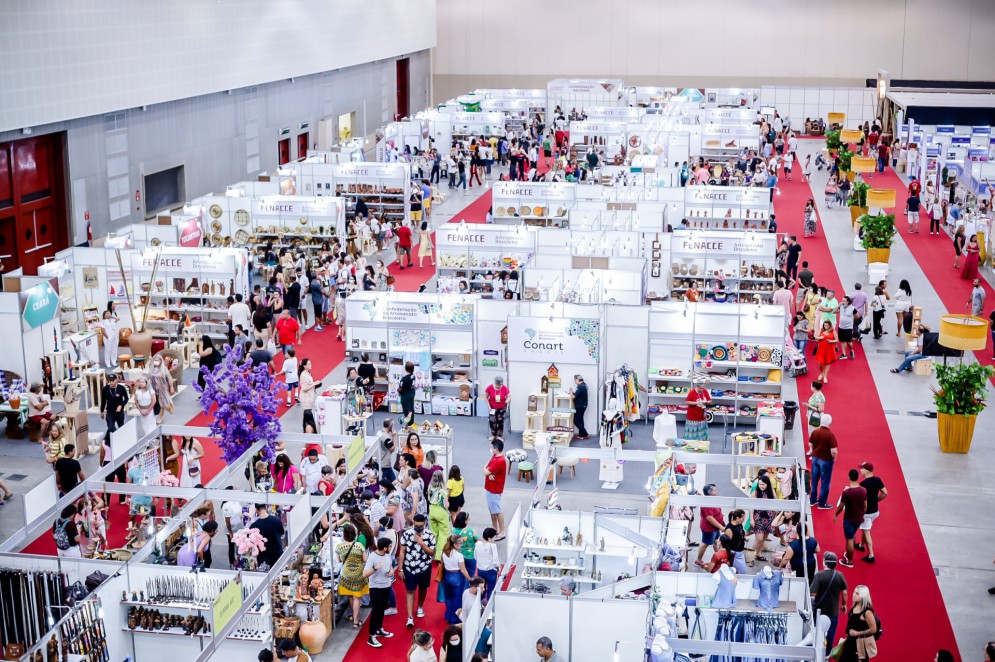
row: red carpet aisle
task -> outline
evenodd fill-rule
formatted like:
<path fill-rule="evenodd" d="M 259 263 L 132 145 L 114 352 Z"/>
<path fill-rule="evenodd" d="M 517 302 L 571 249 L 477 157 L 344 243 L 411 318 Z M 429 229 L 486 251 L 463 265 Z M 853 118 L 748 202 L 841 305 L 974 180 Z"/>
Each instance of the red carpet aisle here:
<path fill-rule="evenodd" d="M 839 440 L 839 456 L 835 464 L 830 501 L 834 504 L 847 482 L 847 471 L 868 460 L 875 465 L 875 473 L 887 484 L 889 495 L 874 529 L 877 564 L 862 563 L 859 551 L 854 569 L 841 568 L 851 590 L 858 584 L 868 585 L 885 630 L 893 623 L 900 636 L 881 638 L 880 647 L 882 660 L 920 659 L 940 648 L 957 650 L 954 636 L 916 516 L 894 444 L 863 349 L 857 348 L 856 360 L 840 361 L 833 365 L 826 388 L 827 412 L 833 415 L 832 427 Z M 855 279 L 852 274 L 843 289 L 824 235 L 827 225 L 820 220 L 817 237 L 801 240 L 803 249 L 802 259 L 808 261 L 818 284 L 836 288 L 838 294 L 849 291 Z M 779 185 L 781 195 L 774 198 L 780 230 L 803 237 L 803 205 L 812 194 L 809 185 L 796 178 L 790 182 L 782 178 Z M 816 537 L 823 551 L 833 551 L 842 556 L 844 545 L 842 524 L 833 522 L 832 511 L 815 510 L 813 514 Z M 798 379 L 799 399 L 803 401 L 809 398 L 811 381 L 817 376 L 817 367 L 809 354 L 810 369 L 807 376 Z M 902 636 L 902 629 L 916 623 L 929 625 L 917 629 L 915 637 Z M 831 231 L 850 233 L 849 224 L 834 224 Z"/>
<path fill-rule="evenodd" d="M 481 224 L 486 222 L 486 215 L 490 208 L 492 203 L 492 189 L 488 188 L 486 192 L 456 215 L 449 221 L 456 224 L 462 220 L 468 223 L 479 223 Z"/>
<path fill-rule="evenodd" d="M 108 517 L 112 524 L 107 532 L 108 548 L 119 548 L 124 546 L 129 514 L 128 506 L 118 504 L 117 496 L 112 494 Z M 21 551 L 22 553 L 52 556 L 57 556 L 57 550 L 52 535 L 44 533 Z"/>
<path fill-rule="evenodd" d="M 972 287 L 972 281 L 961 279 L 959 269 L 953 269 L 954 254 L 951 237 L 945 232 L 938 236 L 929 235 L 929 218 L 923 209 L 920 214 L 920 233 L 909 235 L 907 222 L 903 211 L 904 201 L 907 197 L 907 187 L 895 172 L 889 167 L 885 173 L 875 173 L 871 182 L 873 186 L 896 190 L 896 226 L 914 258 L 945 306 L 947 311 L 924 310 L 924 322 L 936 330 L 939 324 L 940 313 L 967 314 L 971 311 L 967 305 Z M 995 302 L 995 291 L 983 277 L 982 285 L 986 292 L 985 320 Z M 986 365 L 993 365 L 992 357 L 995 353 L 995 347 L 974 353 L 977 361 Z M 897 287 L 897 277 L 891 287 Z M 962 256 L 960 264 L 964 265 Z"/>

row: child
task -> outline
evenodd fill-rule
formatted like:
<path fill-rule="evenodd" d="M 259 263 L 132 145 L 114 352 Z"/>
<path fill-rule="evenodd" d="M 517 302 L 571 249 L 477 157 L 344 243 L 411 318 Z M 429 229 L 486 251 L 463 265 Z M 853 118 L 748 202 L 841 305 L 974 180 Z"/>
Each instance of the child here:
<path fill-rule="evenodd" d="M 793 340 L 795 346 L 803 355 L 806 347 L 809 335 L 809 323 L 804 312 L 798 312 L 795 314 Z"/>
<path fill-rule="evenodd" d="M 296 353 L 293 348 L 289 348 L 286 352 L 282 370 L 284 374 L 287 388 L 287 399 L 286 404 L 288 407 L 292 406 L 292 395 L 296 401 L 300 403 L 299 390 L 298 360 L 296 358 Z"/>

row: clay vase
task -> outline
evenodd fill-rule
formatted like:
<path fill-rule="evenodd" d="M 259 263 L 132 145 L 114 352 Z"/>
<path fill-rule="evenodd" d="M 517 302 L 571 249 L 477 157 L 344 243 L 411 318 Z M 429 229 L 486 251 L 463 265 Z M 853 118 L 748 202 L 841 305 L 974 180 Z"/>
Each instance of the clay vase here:
<path fill-rule="evenodd" d="M 299 629 L 299 638 L 302 645 L 312 657 L 322 652 L 323 646 L 329 634 L 327 629 L 324 624 L 318 621 L 310 621 L 302 623 Z"/>
<path fill-rule="evenodd" d="M 147 330 L 142 332 L 134 332 L 128 336 L 128 343 L 133 356 L 137 356 L 150 357 L 153 339 L 153 334 Z"/>

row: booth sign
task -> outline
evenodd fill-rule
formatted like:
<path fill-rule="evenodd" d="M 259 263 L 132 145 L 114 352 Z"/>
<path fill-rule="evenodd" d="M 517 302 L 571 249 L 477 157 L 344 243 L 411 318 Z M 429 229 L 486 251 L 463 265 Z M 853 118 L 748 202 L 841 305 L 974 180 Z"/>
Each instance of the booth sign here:
<path fill-rule="evenodd" d="M 37 328 L 50 321 L 56 316 L 59 308 L 59 296 L 50 281 L 37 284 L 25 292 L 19 293 L 22 316 L 22 327 L 25 332 Z"/>

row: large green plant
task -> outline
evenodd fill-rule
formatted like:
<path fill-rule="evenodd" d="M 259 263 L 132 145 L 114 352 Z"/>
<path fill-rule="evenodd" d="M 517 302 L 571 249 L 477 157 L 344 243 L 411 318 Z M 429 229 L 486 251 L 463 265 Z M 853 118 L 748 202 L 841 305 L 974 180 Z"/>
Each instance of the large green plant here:
<path fill-rule="evenodd" d="M 847 206 L 857 206 L 863 208 L 867 208 L 867 193 L 870 189 L 870 185 L 865 182 L 855 182 L 852 187 L 846 202 Z"/>
<path fill-rule="evenodd" d="M 843 146 L 839 152 L 838 156 L 839 160 L 839 169 L 843 172 L 850 172 L 852 165 L 852 159 L 855 153 L 844 146 Z"/>
<path fill-rule="evenodd" d="M 833 130 L 826 133 L 826 143 L 827 149 L 831 150 L 835 150 L 839 149 L 841 145 L 840 134 L 840 130 Z"/>
<path fill-rule="evenodd" d="M 936 365 L 936 372 L 939 388 L 933 389 L 935 405 L 939 413 L 950 414 L 976 415 L 984 409 L 988 382 L 995 374 L 995 368 L 977 363 L 963 363 L 948 366 Z"/>
<path fill-rule="evenodd" d="M 862 246 L 866 249 L 881 249 L 890 248 L 896 235 L 895 218 L 894 214 L 887 214 L 879 213 L 875 215 L 864 214 L 860 218 L 862 237 Z"/>

